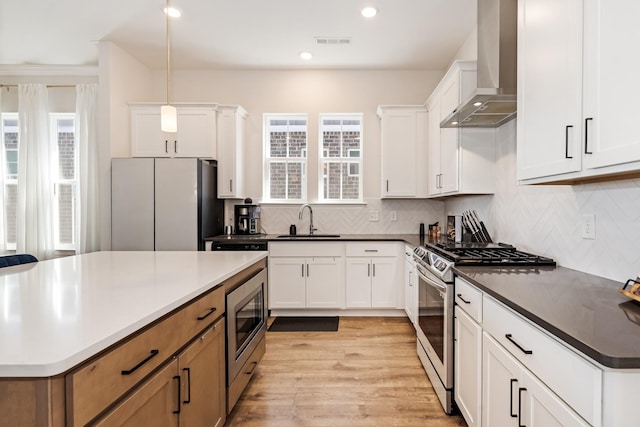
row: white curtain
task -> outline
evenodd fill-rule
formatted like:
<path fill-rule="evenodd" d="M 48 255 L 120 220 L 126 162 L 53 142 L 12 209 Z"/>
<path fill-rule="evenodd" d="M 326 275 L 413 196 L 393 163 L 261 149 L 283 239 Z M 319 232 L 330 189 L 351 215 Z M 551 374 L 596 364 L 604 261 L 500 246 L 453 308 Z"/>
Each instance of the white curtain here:
<path fill-rule="evenodd" d="M 0 201 L 2 201 L 2 205 L 0 207 L 0 254 L 5 253 L 6 251 L 6 210 L 7 202 L 5 198 L 5 189 L 6 167 L 5 147 L 3 145 L 0 149 Z M 0 88 L 0 121 L 2 118 L 2 91 Z M 3 123 L 0 123 L 0 130 L 3 130 Z M 4 141 L 4 138 L 0 139 Z"/>
<path fill-rule="evenodd" d="M 52 159 L 49 128 L 48 96 L 46 86 L 41 84 L 22 84 L 18 86 L 19 139 L 18 190 L 17 213 L 17 236 L 16 249 L 17 253 L 28 253 L 34 255 L 40 260 L 51 258 L 54 252 L 53 221 L 53 200 Z"/>
<path fill-rule="evenodd" d="M 79 202 L 76 203 L 76 255 L 100 250 L 99 231 L 98 189 L 97 132 L 97 106 L 98 84 L 81 84 L 76 86 L 76 130 L 78 165 Z"/>

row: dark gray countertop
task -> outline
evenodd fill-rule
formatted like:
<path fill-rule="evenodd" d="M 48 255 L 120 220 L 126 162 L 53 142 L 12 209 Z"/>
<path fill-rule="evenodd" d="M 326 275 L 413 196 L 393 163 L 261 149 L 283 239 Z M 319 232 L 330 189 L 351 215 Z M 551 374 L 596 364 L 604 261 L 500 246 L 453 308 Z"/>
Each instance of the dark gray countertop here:
<path fill-rule="evenodd" d="M 640 368 L 640 304 L 618 293 L 617 289 L 623 287 L 622 283 L 562 267 L 516 268 L 502 267 L 455 267 L 456 272 L 483 291 L 492 296 L 552 334 L 604 366 L 615 368 Z"/>
<path fill-rule="evenodd" d="M 277 237 L 285 234 L 262 234 L 258 235 L 221 235 L 205 239 L 206 241 L 221 242 L 260 242 L 265 241 L 270 242 L 313 241 L 403 241 L 415 247 L 424 244 L 424 238 L 421 239 L 419 235 L 409 234 L 340 234 L 339 237 L 323 238 L 314 237 L 308 238 L 299 236 L 294 238 L 282 237 Z"/>

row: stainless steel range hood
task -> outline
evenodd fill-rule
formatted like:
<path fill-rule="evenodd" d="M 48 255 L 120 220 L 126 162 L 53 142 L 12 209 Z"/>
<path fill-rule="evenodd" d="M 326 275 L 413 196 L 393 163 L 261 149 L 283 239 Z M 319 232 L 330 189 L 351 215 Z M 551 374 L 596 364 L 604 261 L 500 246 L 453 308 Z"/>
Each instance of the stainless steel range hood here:
<path fill-rule="evenodd" d="M 478 16 L 477 89 L 440 123 L 442 128 L 468 127 L 498 127 L 516 117 L 517 61 L 517 0 L 478 0 Z"/>

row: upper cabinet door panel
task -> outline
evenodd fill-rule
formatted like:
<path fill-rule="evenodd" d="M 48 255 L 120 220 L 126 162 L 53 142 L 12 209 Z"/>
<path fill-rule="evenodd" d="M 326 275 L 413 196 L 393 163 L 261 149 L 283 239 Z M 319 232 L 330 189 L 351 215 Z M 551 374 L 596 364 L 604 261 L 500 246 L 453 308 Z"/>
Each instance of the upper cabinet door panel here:
<path fill-rule="evenodd" d="M 533 178 L 577 171 L 581 170 L 581 156 L 582 28 L 582 0 L 520 0 L 518 15 L 518 103 L 517 140 L 518 180 Z"/>
<path fill-rule="evenodd" d="M 637 96 L 640 92 L 640 80 L 637 75 L 640 68 L 640 56 L 637 52 L 640 41 L 640 32 L 637 21 L 640 16 L 640 2 L 632 2 L 620 0 L 585 0 L 584 112 L 585 140 L 585 168 L 596 168 L 636 161 L 640 160 L 640 126 L 638 126 L 638 115 Z"/>

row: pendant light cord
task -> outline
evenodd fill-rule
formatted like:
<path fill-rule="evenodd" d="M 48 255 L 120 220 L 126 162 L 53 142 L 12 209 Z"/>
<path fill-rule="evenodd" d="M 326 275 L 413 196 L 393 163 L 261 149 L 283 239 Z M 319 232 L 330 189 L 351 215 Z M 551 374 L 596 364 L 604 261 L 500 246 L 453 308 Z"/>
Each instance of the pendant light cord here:
<path fill-rule="evenodd" d="M 170 80 L 171 76 L 170 71 L 170 22 L 169 9 L 170 5 L 169 0 L 166 0 L 166 9 L 165 13 L 166 17 L 166 42 L 167 56 L 166 54 L 167 62 L 167 79 L 166 81 L 167 105 L 170 105 Z"/>

